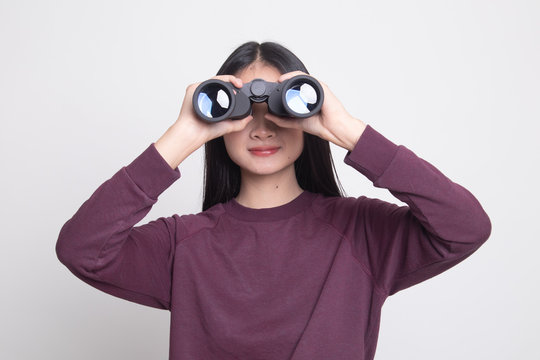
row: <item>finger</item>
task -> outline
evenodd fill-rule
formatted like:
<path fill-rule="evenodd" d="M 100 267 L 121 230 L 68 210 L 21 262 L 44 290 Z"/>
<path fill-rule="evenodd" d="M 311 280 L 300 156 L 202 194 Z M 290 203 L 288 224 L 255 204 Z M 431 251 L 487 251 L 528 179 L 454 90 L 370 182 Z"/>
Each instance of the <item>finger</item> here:
<path fill-rule="evenodd" d="M 198 83 L 193 83 L 188 85 L 186 88 L 186 95 L 192 95 L 197 87 L 202 83 L 200 82 L 196 82 Z"/>
<path fill-rule="evenodd" d="M 212 77 L 212 79 L 218 79 L 223 81 L 230 82 L 235 86 L 240 89 L 243 85 L 243 83 L 241 79 L 232 75 L 220 75 Z"/>
<path fill-rule="evenodd" d="M 238 120 L 233 120 L 229 119 L 222 121 L 215 125 L 221 127 L 220 131 L 224 134 L 243 130 L 247 125 L 253 118 L 252 114 L 248 116 L 242 119 Z"/>
<path fill-rule="evenodd" d="M 264 116 L 267 120 L 271 121 L 278 126 L 284 128 L 303 129 L 302 122 L 303 119 L 295 118 L 291 117 L 287 118 L 277 116 L 270 113 L 266 113 Z"/>
<path fill-rule="evenodd" d="M 309 75 L 304 72 L 300 71 L 293 71 L 281 75 L 279 79 L 278 78 L 278 82 L 282 82 L 291 78 L 298 75 Z"/>
<path fill-rule="evenodd" d="M 243 130 L 252 119 L 253 121 L 253 117 L 252 115 L 248 115 L 248 116 L 242 119 L 238 120 L 233 120 L 231 130 L 232 128 L 232 132 L 239 131 Z"/>

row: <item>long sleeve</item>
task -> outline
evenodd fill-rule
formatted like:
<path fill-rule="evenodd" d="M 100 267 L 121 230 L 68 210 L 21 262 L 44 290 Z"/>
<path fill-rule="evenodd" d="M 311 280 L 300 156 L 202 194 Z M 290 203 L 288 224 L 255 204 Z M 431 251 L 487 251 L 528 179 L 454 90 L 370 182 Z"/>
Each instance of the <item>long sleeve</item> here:
<path fill-rule="evenodd" d="M 352 240 L 354 254 L 367 268 L 378 287 L 388 295 L 392 295 L 399 291 L 439 274 L 467 258 L 487 240 L 491 232 L 491 222 L 478 201 L 467 189 L 453 182 L 432 165 L 419 157 L 403 145 L 396 145 L 368 125 L 353 150 L 347 153 L 344 161 L 364 175 L 377 187 L 387 189 L 397 198 L 408 205 L 400 206 L 379 200 L 364 197 L 355 202 L 354 209 L 350 211 L 349 220 L 354 217 L 347 231 Z"/>
<path fill-rule="evenodd" d="M 112 295 L 141 304 L 158 308 L 170 309 L 171 270 L 174 256 L 176 225 L 174 217 L 162 217 L 141 226 L 133 227 L 150 211 L 158 196 L 181 176 L 178 168 L 172 170 L 152 144 L 127 166 L 123 167 L 109 179 L 99 186 L 91 196 L 61 228 L 56 245 L 56 252 L 59 259 L 72 273 L 88 284 Z"/>

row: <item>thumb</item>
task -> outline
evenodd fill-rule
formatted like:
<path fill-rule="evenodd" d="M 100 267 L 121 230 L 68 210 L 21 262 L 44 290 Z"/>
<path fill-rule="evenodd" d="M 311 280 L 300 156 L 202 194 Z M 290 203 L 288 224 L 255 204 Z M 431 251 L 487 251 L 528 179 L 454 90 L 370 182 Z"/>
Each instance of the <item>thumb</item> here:
<path fill-rule="evenodd" d="M 238 120 L 233 120 L 229 119 L 221 122 L 217 124 L 214 124 L 220 127 L 220 132 L 223 134 L 240 131 L 244 129 L 247 125 L 253 118 L 252 114 L 242 119 Z"/>
<path fill-rule="evenodd" d="M 290 118 L 281 117 L 274 115 L 270 113 L 265 113 L 264 118 L 272 122 L 278 126 L 283 128 L 302 129 L 303 129 L 302 122 L 304 119 L 289 117 Z"/>

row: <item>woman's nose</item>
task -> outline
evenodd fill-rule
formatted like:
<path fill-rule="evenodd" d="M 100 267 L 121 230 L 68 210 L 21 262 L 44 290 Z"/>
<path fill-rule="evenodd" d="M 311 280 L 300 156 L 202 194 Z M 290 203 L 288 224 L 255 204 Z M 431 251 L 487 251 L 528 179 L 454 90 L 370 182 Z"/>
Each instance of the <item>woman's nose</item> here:
<path fill-rule="evenodd" d="M 253 124 L 250 135 L 254 138 L 258 138 L 263 140 L 271 137 L 275 136 L 275 131 L 277 126 L 271 121 L 266 119 L 264 116 L 267 112 L 267 108 L 266 104 L 253 104 L 253 115 L 254 119 L 250 122 Z"/>

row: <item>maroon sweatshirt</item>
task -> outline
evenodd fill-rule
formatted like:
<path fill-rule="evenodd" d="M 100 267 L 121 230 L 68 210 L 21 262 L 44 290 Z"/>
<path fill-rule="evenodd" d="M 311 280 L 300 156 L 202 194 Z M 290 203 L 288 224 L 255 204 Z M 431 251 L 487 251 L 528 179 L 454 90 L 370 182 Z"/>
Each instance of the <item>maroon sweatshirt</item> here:
<path fill-rule="evenodd" d="M 181 177 L 179 170 L 171 168 L 152 144 L 133 161 L 104 182 L 62 227 L 56 246 L 57 256 L 77 277 L 96 288 L 129 301 L 171 311 L 170 360 L 202 359 L 349 360 L 374 359 L 382 305 L 387 297 L 445 271 L 471 255 L 490 235 L 492 224 L 480 204 L 469 191 L 445 177 L 440 171 L 405 147 L 396 145 L 368 125 L 352 152 L 348 152 L 344 161 L 369 179 L 376 187 L 385 188 L 409 206 L 402 206 L 362 196 L 358 198 L 327 197 L 306 191 L 287 204 L 273 208 L 255 209 L 244 207 L 234 200 L 216 205 L 202 213 L 159 218 L 141 226 L 133 227 L 148 213 L 160 194 Z"/>

